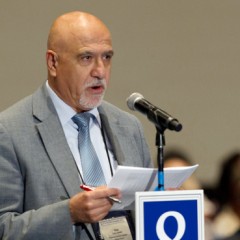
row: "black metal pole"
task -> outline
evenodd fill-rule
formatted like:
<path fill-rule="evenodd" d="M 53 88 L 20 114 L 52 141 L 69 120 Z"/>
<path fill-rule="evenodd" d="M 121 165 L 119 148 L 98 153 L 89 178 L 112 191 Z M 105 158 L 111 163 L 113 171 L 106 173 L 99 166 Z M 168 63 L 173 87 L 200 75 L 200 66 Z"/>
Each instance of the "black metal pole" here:
<path fill-rule="evenodd" d="M 165 139 L 164 132 L 159 130 L 157 127 L 156 139 L 157 153 L 158 171 L 158 185 L 156 189 L 156 191 L 164 191 L 164 153 Z"/>

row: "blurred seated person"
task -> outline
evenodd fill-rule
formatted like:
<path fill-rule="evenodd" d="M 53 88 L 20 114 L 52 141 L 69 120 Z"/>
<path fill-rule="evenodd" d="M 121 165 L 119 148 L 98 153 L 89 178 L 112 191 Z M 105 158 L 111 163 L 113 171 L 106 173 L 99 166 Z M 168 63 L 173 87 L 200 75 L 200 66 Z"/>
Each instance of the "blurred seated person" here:
<path fill-rule="evenodd" d="M 230 240 L 234 239 L 240 239 L 240 152 L 236 152 L 227 156 L 222 162 L 219 178 L 217 185 L 217 198 L 219 202 L 219 206 L 218 213 L 214 220 L 214 230 L 218 239 Z"/>
<path fill-rule="evenodd" d="M 187 153 L 181 150 L 169 150 L 165 152 L 164 162 L 164 166 L 165 168 L 172 167 L 182 167 L 191 166 L 195 164 L 190 159 L 190 158 Z M 204 198 L 204 202 L 205 230 L 205 240 L 213 240 L 213 233 L 211 225 L 211 219 L 215 212 L 215 206 L 205 195 Z M 193 190 L 202 189 L 202 187 L 200 182 L 194 173 L 183 183 L 184 184 L 180 187 L 184 190 Z"/>
<path fill-rule="evenodd" d="M 191 161 L 189 156 L 184 152 L 180 150 L 168 150 L 170 151 L 166 151 L 164 158 L 164 166 L 165 168 L 172 167 L 182 167 L 191 166 L 195 164 Z M 194 174 L 192 174 L 183 184 L 181 187 L 186 190 L 188 190 L 201 189 L 201 185 L 200 183 Z"/>

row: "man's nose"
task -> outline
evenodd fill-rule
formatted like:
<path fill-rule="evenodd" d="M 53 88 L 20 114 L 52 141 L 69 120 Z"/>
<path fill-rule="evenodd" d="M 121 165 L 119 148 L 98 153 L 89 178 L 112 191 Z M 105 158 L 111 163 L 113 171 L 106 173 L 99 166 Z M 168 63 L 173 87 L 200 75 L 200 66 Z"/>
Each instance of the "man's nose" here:
<path fill-rule="evenodd" d="M 93 68 L 91 73 L 92 77 L 100 79 L 106 78 L 105 77 L 106 70 L 103 60 L 98 59 L 98 60 L 95 61 Z"/>

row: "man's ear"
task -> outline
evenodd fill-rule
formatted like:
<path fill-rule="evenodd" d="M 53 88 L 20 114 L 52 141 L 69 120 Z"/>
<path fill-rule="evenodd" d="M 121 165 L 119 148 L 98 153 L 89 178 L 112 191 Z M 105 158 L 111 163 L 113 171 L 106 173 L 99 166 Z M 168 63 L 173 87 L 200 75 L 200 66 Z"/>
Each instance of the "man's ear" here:
<path fill-rule="evenodd" d="M 58 58 L 56 53 L 55 52 L 51 50 L 47 50 L 46 55 L 46 61 L 49 73 L 52 77 L 56 77 L 57 72 L 56 74 L 57 63 L 58 65 L 57 58 Z"/>

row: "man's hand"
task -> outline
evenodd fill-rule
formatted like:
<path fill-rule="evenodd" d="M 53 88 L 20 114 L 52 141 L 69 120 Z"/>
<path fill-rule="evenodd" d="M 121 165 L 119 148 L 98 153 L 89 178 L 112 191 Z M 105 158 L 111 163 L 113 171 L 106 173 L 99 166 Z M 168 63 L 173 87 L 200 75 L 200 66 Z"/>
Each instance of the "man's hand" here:
<path fill-rule="evenodd" d="M 104 218 L 108 213 L 112 207 L 113 203 L 108 197 L 108 196 L 112 196 L 117 198 L 119 199 L 121 198 L 121 194 L 119 190 L 114 188 L 100 187 L 99 187 L 95 189 L 95 190 L 87 192 L 81 192 L 72 197 L 69 202 L 70 213 L 72 220 L 73 223 L 83 222 L 86 223 L 90 223 L 97 222 Z"/>

